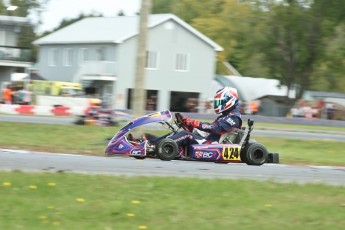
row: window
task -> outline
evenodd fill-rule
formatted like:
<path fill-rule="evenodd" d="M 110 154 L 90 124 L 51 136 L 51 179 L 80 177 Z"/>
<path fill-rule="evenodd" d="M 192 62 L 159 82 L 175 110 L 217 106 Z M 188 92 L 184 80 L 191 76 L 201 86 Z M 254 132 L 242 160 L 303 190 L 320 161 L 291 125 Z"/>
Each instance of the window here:
<path fill-rule="evenodd" d="M 176 54 L 175 65 L 175 70 L 178 71 L 187 71 L 190 69 L 188 68 L 189 62 L 189 55 L 185 53 L 178 53 Z"/>
<path fill-rule="evenodd" d="M 146 63 L 145 67 L 148 69 L 158 69 L 158 52 L 154 51 L 147 51 L 146 54 Z"/>
<path fill-rule="evenodd" d="M 64 49 L 64 54 L 63 58 L 64 66 L 71 66 L 73 63 L 73 50 L 69 48 L 65 48 L 67 49 Z"/>
<path fill-rule="evenodd" d="M 6 45 L 6 32 L 4 31 L 0 31 L 0 46 L 2 46 Z"/>
<path fill-rule="evenodd" d="M 51 66 L 56 66 L 58 61 L 58 50 L 54 48 L 50 49 L 49 48 L 48 55 L 48 65 Z"/>
<path fill-rule="evenodd" d="M 81 64 L 85 61 L 89 61 L 89 52 L 87 48 L 81 48 L 79 51 L 79 63 Z"/>
<path fill-rule="evenodd" d="M 101 61 L 105 61 L 106 59 L 106 48 L 104 47 L 102 47 L 98 49 L 99 59 Z"/>

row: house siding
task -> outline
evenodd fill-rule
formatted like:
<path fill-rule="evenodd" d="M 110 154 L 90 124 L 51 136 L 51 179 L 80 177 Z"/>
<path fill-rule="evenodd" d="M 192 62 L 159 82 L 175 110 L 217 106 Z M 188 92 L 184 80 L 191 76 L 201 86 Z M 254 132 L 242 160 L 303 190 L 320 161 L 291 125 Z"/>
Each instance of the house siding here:
<path fill-rule="evenodd" d="M 178 24 L 170 20 L 149 30 L 147 49 L 151 51 L 155 51 L 159 52 L 159 68 L 154 70 L 146 69 L 146 82 L 145 89 L 158 90 L 159 94 L 158 109 L 160 110 L 170 108 L 170 91 L 193 92 L 200 93 L 200 98 L 206 98 L 209 91 L 211 83 L 214 76 L 215 68 L 215 52 L 213 48 Z M 116 93 L 116 108 L 125 108 L 127 97 L 127 89 L 133 87 L 135 79 L 136 63 L 137 37 L 133 37 L 122 44 L 119 50 L 119 77 L 114 90 Z M 185 53 L 189 53 L 189 70 L 185 72 L 175 71 L 175 56 L 177 52 Z M 173 25 L 173 29 L 166 29 Z"/>
<path fill-rule="evenodd" d="M 16 46 L 17 44 L 17 34 L 15 31 L 16 27 L 15 26 L 5 25 L 1 25 L 0 30 L 0 46 Z"/>
<path fill-rule="evenodd" d="M 112 37 L 98 37 L 93 44 L 75 44 L 78 39 L 74 39 L 73 35 L 65 34 L 58 34 L 55 39 L 51 37 L 46 40 L 42 39 L 36 44 L 40 44 L 38 66 L 39 74 L 48 80 L 63 81 L 81 81 L 83 78 L 87 80 L 94 80 L 94 86 L 99 88 L 99 93 L 104 97 L 104 92 L 112 94 L 110 99 L 113 108 L 120 109 L 127 109 L 128 90 L 134 87 L 136 73 L 137 47 L 138 36 L 134 35 L 136 31 L 131 27 L 129 34 L 121 33 L 119 37 L 117 33 L 113 33 Z M 152 69 L 146 69 L 146 79 L 144 88 L 148 90 L 156 90 L 158 94 L 157 110 L 170 109 L 171 92 L 181 92 L 198 94 L 200 100 L 209 97 L 210 90 L 215 72 L 216 52 L 223 49 L 198 32 L 183 23 L 177 18 L 170 15 L 164 16 L 154 16 L 168 19 L 164 23 L 158 22 L 155 26 L 148 28 L 147 51 L 158 52 L 154 59 L 149 59 Z M 92 65 L 97 65 L 97 61 L 101 59 L 97 50 L 102 47 L 106 51 L 104 59 L 110 63 L 101 63 L 114 68 L 108 68 L 114 72 L 108 77 L 107 72 L 96 74 Z M 89 48 L 89 61 L 96 61 L 92 63 L 85 63 L 81 68 L 76 59 L 81 48 Z M 67 48 L 74 50 L 75 57 L 72 65 L 67 67 L 62 65 L 63 61 L 63 50 Z M 48 59 L 49 49 L 55 48 L 58 53 L 56 66 L 49 66 Z M 175 71 L 176 54 L 180 53 L 181 61 L 179 64 L 181 71 Z M 98 44 L 97 41 L 102 41 L 103 38 L 107 41 L 116 41 L 120 43 L 102 44 Z M 63 41 L 72 40 L 74 44 L 63 44 L 59 43 L 59 38 Z M 85 33 L 86 24 L 80 24 L 80 30 Z M 188 59 L 188 66 L 186 66 L 184 60 Z M 89 67 L 90 71 L 84 68 L 86 64 Z M 48 39 L 53 39 L 55 44 L 45 42 L 53 42 L 53 41 Z M 128 31 L 123 27 L 124 32 Z M 112 88 L 112 92 L 108 89 Z M 90 74 L 93 71 L 94 75 Z M 158 65 L 154 62 L 157 61 Z"/>
<path fill-rule="evenodd" d="M 20 17 L 0 16 L 0 84 L 3 85 L 6 83 L 11 81 L 11 74 L 15 72 L 25 72 L 25 68 L 31 67 L 31 63 L 27 59 L 23 60 L 24 59 L 19 58 L 21 53 L 24 49 L 17 47 L 18 31 L 19 33 L 22 26 L 27 24 L 24 22 L 19 22 L 16 24 L 12 24 Z"/>
<path fill-rule="evenodd" d="M 117 53 L 116 44 L 75 44 L 77 45 L 69 44 L 64 44 L 62 45 L 44 45 L 40 46 L 39 53 L 39 60 L 37 66 L 39 70 L 39 74 L 43 77 L 49 80 L 56 81 L 74 81 L 75 76 L 80 68 L 81 64 L 80 55 L 80 49 L 88 49 L 88 61 L 99 61 L 102 59 L 105 61 L 117 61 Z M 64 66 L 64 49 L 71 49 L 73 54 L 73 60 L 70 66 Z M 49 53 L 51 49 L 56 49 L 58 54 L 57 55 L 57 61 L 55 66 L 49 66 Z M 104 49 L 104 58 L 101 59 L 99 49 Z"/>

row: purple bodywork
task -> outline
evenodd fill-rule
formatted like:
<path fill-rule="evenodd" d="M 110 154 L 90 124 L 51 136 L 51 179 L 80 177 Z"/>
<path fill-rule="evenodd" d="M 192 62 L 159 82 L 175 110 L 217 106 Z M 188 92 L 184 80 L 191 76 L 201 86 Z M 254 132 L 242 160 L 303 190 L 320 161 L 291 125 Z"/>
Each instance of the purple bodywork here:
<path fill-rule="evenodd" d="M 164 122 L 169 122 L 172 118 L 171 112 L 168 110 L 164 110 L 166 111 L 157 112 L 140 117 L 130 122 L 125 126 L 121 129 L 119 131 L 109 142 L 105 152 L 108 155 L 125 155 L 141 157 L 146 157 L 146 147 L 147 141 L 144 141 L 138 145 L 134 145 L 130 143 L 125 135 L 131 130 L 139 126 L 151 123 Z"/>
<path fill-rule="evenodd" d="M 144 158 L 147 156 L 146 149 L 147 145 L 147 141 L 143 141 L 139 143 L 133 144 L 127 139 L 126 134 L 131 130 L 139 126 L 142 126 L 150 123 L 165 122 L 169 122 L 172 118 L 172 113 L 168 110 L 164 110 L 166 111 L 157 112 L 140 117 L 130 122 L 119 131 L 110 141 L 105 151 L 106 155 L 118 155 L 129 156 L 139 158 Z M 240 154 L 241 146 L 236 144 L 194 144 L 190 146 L 190 159 L 205 161 L 222 162 L 240 162 Z"/>

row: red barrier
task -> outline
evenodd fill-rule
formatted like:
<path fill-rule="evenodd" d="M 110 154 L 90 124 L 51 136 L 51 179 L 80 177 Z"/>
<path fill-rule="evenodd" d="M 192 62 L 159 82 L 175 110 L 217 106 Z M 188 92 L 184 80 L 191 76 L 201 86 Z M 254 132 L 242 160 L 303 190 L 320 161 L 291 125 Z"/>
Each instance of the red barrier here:
<path fill-rule="evenodd" d="M 85 114 L 88 109 L 89 108 L 75 106 L 77 107 L 57 106 L 58 107 L 50 106 L 43 106 L 29 105 L 7 104 L 0 104 L 0 113 L 8 114 L 29 115 L 33 115 L 54 116 L 69 116 L 80 115 Z"/>
<path fill-rule="evenodd" d="M 73 115 L 67 110 L 70 110 L 70 107 L 58 106 L 51 110 L 51 112 L 56 116 L 68 116 Z"/>
<path fill-rule="evenodd" d="M 35 114 L 33 110 L 36 107 L 32 105 L 21 105 L 17 108 L 15 108 L 15 112 L 16 111 L 20 114 L 27 115 L 31 115 Z"/>

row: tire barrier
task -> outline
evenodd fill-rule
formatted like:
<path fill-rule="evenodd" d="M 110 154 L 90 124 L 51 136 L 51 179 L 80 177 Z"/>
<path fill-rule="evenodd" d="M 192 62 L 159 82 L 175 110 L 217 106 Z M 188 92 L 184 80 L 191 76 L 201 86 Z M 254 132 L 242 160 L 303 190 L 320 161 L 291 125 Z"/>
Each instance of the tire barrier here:
<path fill-rule="evenodd" d="M 0 104 L 0 113 L 18 115 L 33 115 L 54 116 L 70 116 L 81 115 L 86 114 L 86 112 L 88 108 L 87 107 L 77 106 L 70 107 L 64 106 L 47 106 L 25 105 L 16 105 L 4 104 Z"/>

